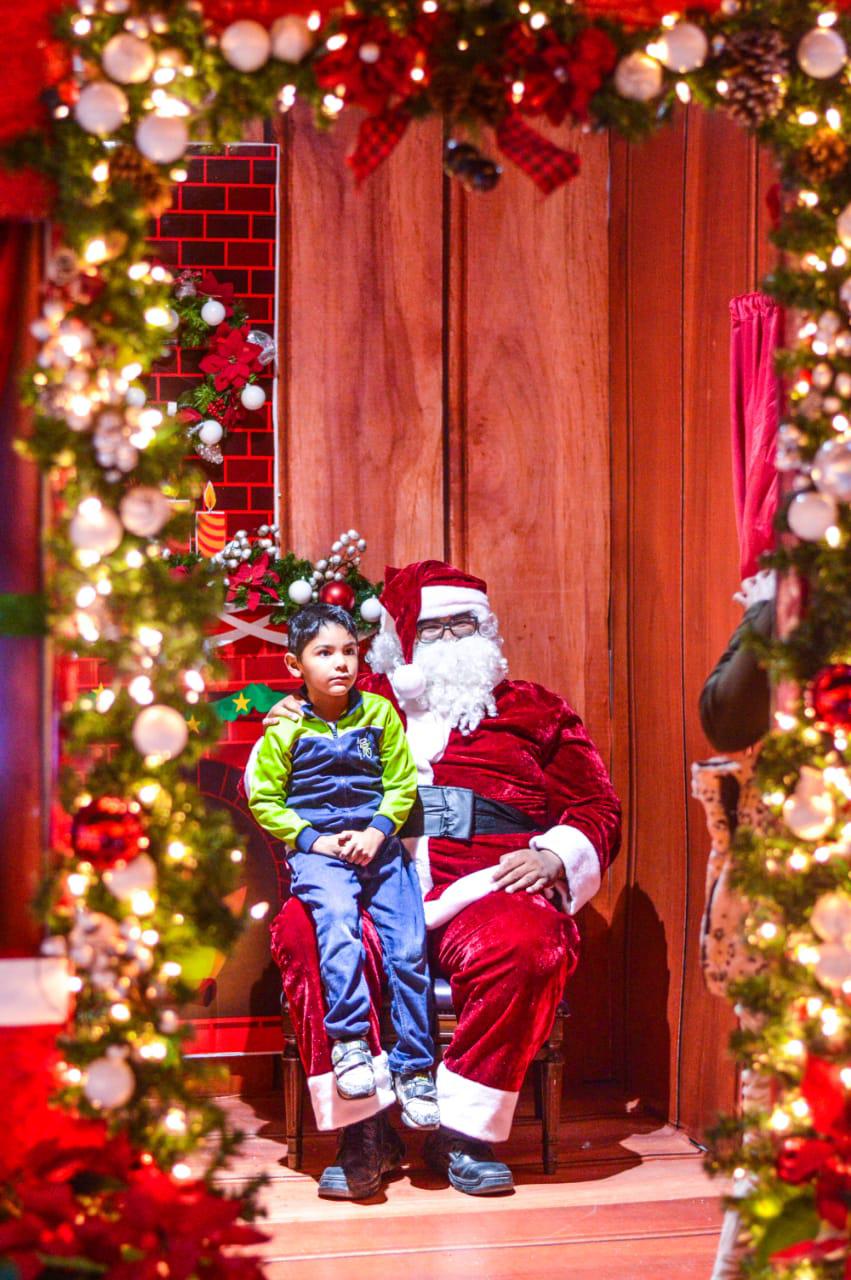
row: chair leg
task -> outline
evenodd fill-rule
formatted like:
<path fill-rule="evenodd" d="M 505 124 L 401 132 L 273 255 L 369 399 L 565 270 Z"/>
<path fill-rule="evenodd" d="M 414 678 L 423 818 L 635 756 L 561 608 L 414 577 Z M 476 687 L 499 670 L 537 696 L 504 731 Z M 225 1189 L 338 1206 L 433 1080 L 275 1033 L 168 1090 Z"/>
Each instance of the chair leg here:
<path fill-rule="evenodd" d="M 559 1160 L 560 1122 L 563 1075 L 563 1055 L 560 1048 L 553 1047 L 549 1050 L 545 1059 L 540 1063 L 543 1100 L 542 1111 L 543 1149 L 543 1164 L 545 1173 L 549 1175 L 557 1171 Z"/>
<path fill-rule="evenodd" d="M 296 1170 L 301 1169 L 303 1149 L 303 1114 L 305 1077 L 294 1036 L 287 1036 L 282 1055 L 285 1133 L 287 1144 L 287 1167 Z"/>
<path fill-rule="evenodd" d="M 533 1078 L 534 1117 L 538 1122 L 543 1122 L 543 1063 L 539 1063 L 539 1069 L 534 1071 Z"/>

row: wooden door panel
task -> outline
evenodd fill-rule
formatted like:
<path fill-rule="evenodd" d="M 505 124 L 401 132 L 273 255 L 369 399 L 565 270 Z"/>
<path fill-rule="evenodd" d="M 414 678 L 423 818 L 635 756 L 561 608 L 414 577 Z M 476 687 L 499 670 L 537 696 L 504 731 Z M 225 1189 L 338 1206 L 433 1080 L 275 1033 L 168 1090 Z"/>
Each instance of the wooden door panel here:
<path fill-rule="evenodd" d="M 537 681 L 565 695 L 582 715 L 604 755 L 609 747 L 609 481 L 607 321 L 608 259 L 606 207 L 608 152 L 606 138 L 582 138 L 559 130 L 557 140 L 582 152 L 581 178 L 545 199 L 521 172 L 508 166 L 497 190 L 485 199 L 455 194 L 453 261 L 455 300 L 450 343 L 454 376 L 453 448 L 462 461 L 450 511 L 451 544 L 471 568 L 486 577 L 500 621 L 513 676 Z M 583 919 L 584 959 L 570 989 L 572 1013 L 568 1043 L 568 1072 L 578 1080 L 612 1075 L 609 936 L 612 904 L 603 892 Z"/>
<path fill-rule="evenodd" d="M 300 116 L 288 131 L 284 234 L 289 248 L 282 323 L 287 352 L 284 374 L 282 496 L 286 525 L 296 546 L 318 556 L 341 529 L 356 524 L 370 542 L 368 568 L 372 576 L 381 578 L 385 562 L 400 564 L 442 551 L 442 284 L 443 270 L 441 132 L 438 123 L 411 129 L 394 155 L 358 190 L 342 158 L 353 144 L 356 122 L 344 118 L 330 134 L 319 135 Z"/>

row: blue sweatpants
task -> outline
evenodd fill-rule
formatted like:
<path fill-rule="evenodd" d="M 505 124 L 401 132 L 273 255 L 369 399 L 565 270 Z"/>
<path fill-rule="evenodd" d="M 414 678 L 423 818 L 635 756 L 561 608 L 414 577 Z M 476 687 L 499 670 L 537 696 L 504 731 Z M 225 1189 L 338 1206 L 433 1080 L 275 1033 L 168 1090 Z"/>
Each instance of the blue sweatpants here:
<path fill-rule="evenodd" d="M 390 1071 L 402 1073 L 431 1069 L 434 1057 L 430 1012 L 431 991 L 426 952 L 426 933 L 419 879 L 400 840 L 390 836 L 370 864 L 357 867 L 334 857 L 313 853 L 292 852 L 289 857 L 292 893 L 309 907 L 316 928 L 321 976 L 328 1010 L 324 1025 L 332 1040 L 366 1038 L 369 1026 L 370 997 L 364 974 L 364 952 L 360 934 L 360 907 L 368 911 L 379 935 L 391 1002 L 391 1016 L 398 1039 L 389 1056 Z"/>

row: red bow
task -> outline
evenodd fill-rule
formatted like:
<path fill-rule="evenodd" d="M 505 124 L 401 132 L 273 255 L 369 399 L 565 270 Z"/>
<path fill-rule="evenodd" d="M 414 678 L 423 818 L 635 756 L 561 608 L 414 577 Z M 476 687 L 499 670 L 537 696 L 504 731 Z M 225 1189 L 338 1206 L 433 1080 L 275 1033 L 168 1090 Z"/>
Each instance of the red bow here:
<path fill-rule="evenodd" d="M 577 153 L 559 147 L 535 132 L 521 117 L 517 111 L 513 111 L 496 127 L 496 139 L 500 150 L 528 176 L 532 179 L 544 194 L 549 194 L 574 177 L 579 172 L 580 159 Z"/>
<path fill-rule="evenodd" d="M 396 107 L 376 116 L 369 116 L 361 122 L 356 145 L 352 154 L 347 157 L 347 163 L 352 169 L 358 185 L 375 170 L 389 156 L 403 136 L 410 121 L 410 114 L 403 107 Z"/>
<path fill-rule="evenodd" d="M 280 581 L 279 575 L 269 568 L 269 554 L 264 552 L 253 564 L 243 563 L 235 573 L 230 577 L 227 595 L 227 600 L 232 602 L 242 587 L 247 587 L 247 608 L 251 610 L 256 609 L 263 594 L 280 603 L 280 597 L 277 591 L 267 580 L 276 583 Z"/>

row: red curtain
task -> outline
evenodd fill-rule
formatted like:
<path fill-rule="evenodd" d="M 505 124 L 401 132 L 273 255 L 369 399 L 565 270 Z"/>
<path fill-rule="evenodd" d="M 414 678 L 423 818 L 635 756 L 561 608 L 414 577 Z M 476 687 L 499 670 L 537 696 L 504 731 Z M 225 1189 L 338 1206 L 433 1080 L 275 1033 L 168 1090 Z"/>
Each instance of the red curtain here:
<path fill-rule="evenodd" d="M 774 368 L 774 354 L 783 338 L 783 311 L 774 300 L 758 292 L 735 297 L 730 303 L 731 327 L 731 399 L 733 482 L 739 540 L 742 579 L 757 573 L 759 555 L 774 546 L 773 522 L 779 498 L 779 477 L 774 463 L 782 390 Z"/>

